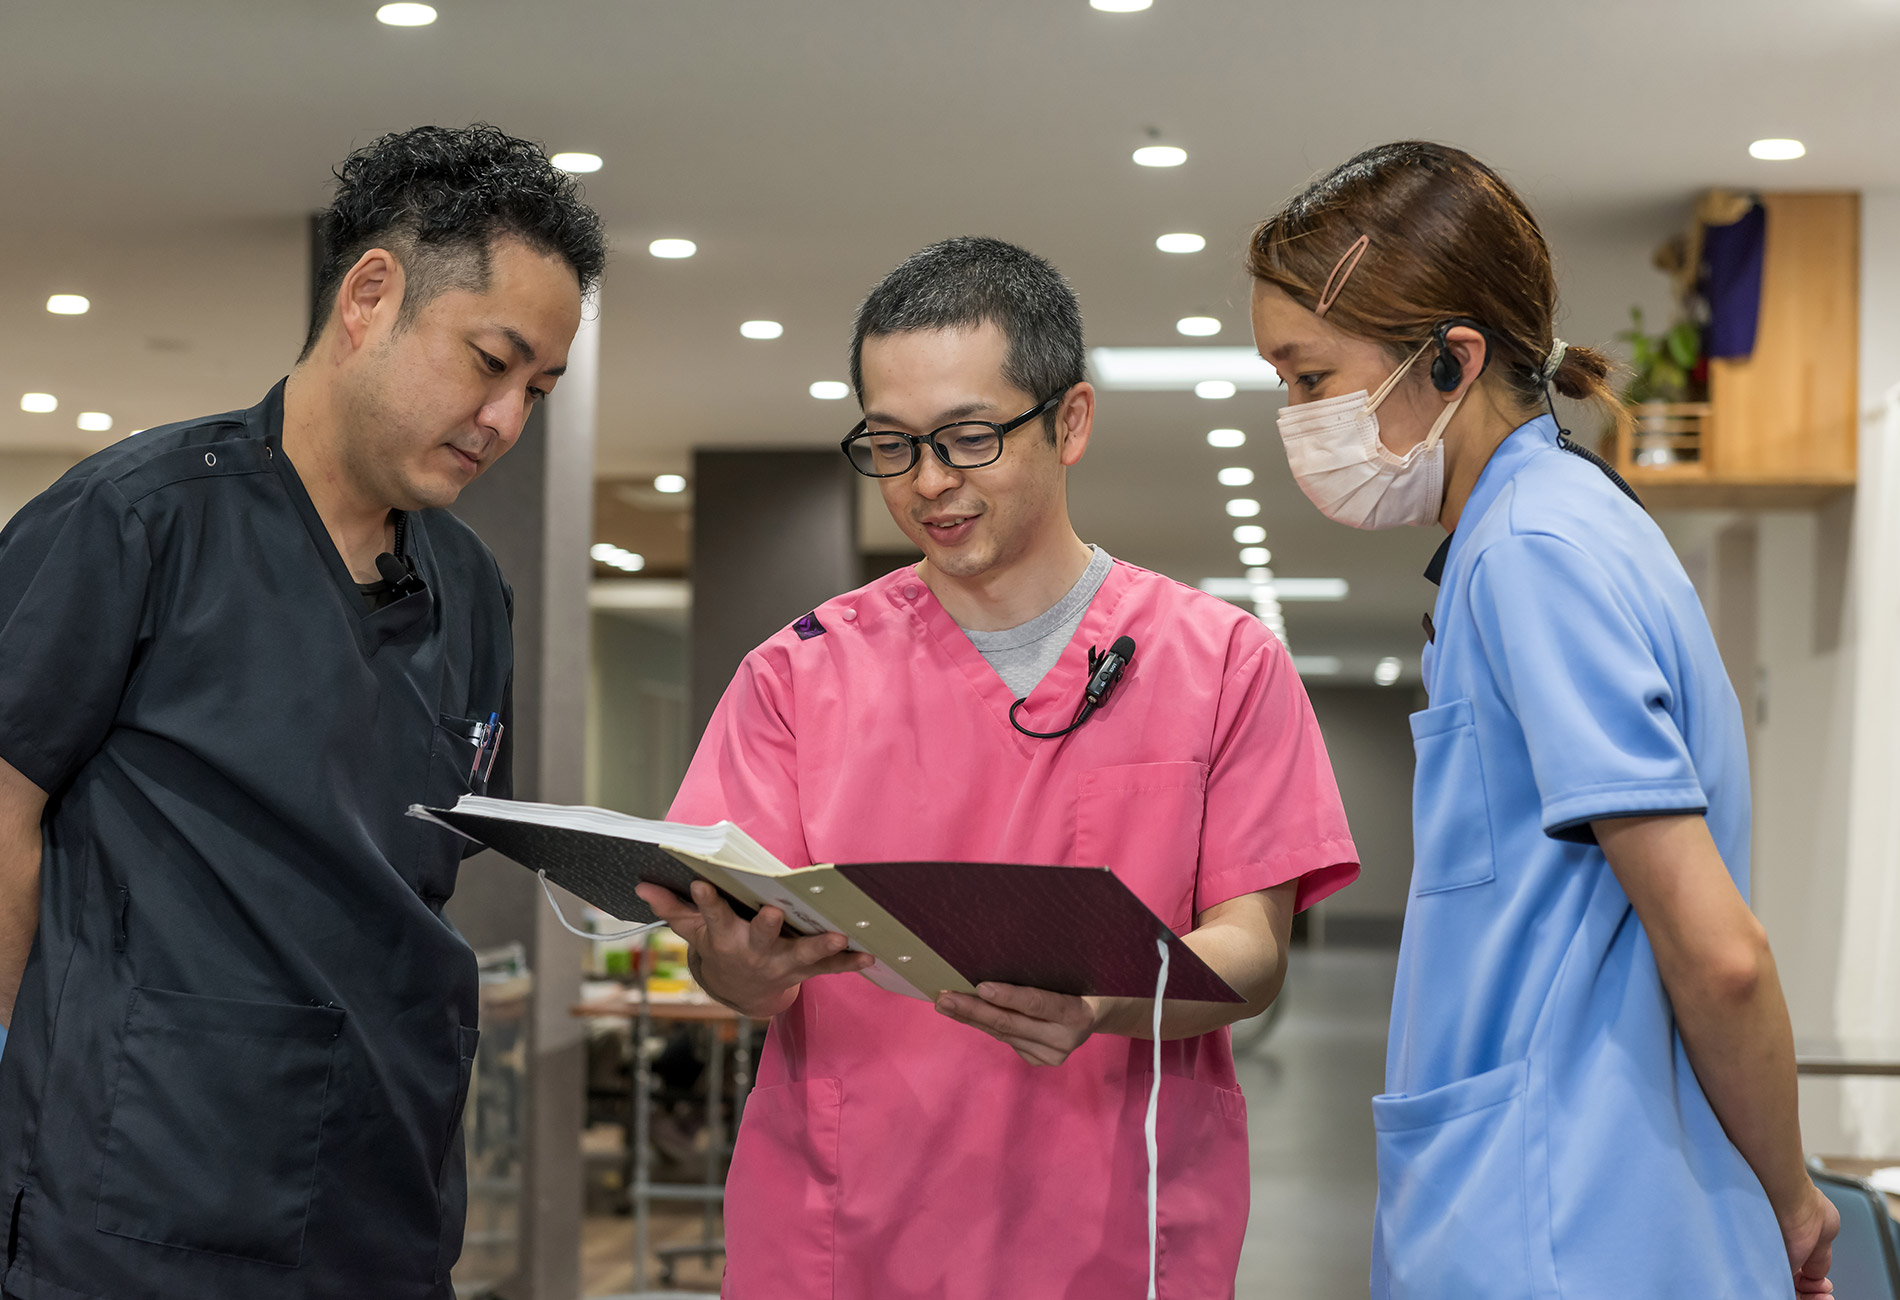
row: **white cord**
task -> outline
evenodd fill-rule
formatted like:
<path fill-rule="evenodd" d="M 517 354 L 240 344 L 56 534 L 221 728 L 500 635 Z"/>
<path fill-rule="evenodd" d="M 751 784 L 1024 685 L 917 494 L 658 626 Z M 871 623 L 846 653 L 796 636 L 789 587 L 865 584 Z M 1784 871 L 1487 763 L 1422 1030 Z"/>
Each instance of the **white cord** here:
<path fill-rule="evenodd" d="M 571 933 L 584 939 L 599 941 L 615 941 L 638 937 L 665 927 L 665 922 L 658 921 L 636 926 L 619 932 L 594 932 L 582 930 L 571 924 L 564 915 L 550 888 L 545 870 L 536 872 L 545 894 L 560 924 Z"/>
<path fill-rule="evenodd" d="M 1161 1057 L 1163 1002 L 1167 981 L 1169 958 L 1169 945 L 1164 937 L 1157 940 L 1160 961 L 1153 1007 L 1152 1031 L 1153 1045 L 1153 1076 L 1145 1123 L 1145 1133 L 1148 1162 L 1148 1233 L 1150 1260 L 1150 1271 L 1147 1300 L 1157 1300 L 1158 1246 L 1158 1152 L 1157 1129 L 1158 1102 L 1161 1082 Z"/>

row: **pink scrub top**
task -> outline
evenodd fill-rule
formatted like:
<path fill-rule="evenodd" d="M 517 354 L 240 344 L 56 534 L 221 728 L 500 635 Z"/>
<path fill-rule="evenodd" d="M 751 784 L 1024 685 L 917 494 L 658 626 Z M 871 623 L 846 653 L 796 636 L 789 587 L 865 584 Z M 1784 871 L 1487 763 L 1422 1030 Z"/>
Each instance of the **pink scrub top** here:
<path fill-rule="evenodd" d="M 732 820 L 789 865 L 904 859 L 1108 865 L 1179 934 L 1217 903 L 1296 880 L 1302 909 L 1356 879 L 1358 864 L 1321 735 L 1288 654 L 1254 617 L 1172 580 L 1117 562 L 1073 639 L 1019 716 L 1027 729 L 1049 732 L 1069 723 L 1087 677 L 1086 650 L 1129 634 L 1138 652 L 1106 708 L 1066 740 L 1031 740 L 1010 727 L 1011 692 L 913 571 L 905 569 L 825 604 L 748 655 L 717 709 L 668 817 L 680 821 Z M 726 1199 L 726 1296 L 741 1300 L 978 1300 L 1144 1296 L 1147 1272 L 1145 1115 L 1153 1044 L 1098 1034 L 1057 1068 L 1029 1066 L 1004 1044 L 853 974 L 816 977 L 771 1025 L 737 1139 Z M 1227 1030 L 1164 1044 L 1159 1121 L 1159 1295 L 1194 1300 L 1232 1296 L 1249 1204 L 1248 1137 Z"/>

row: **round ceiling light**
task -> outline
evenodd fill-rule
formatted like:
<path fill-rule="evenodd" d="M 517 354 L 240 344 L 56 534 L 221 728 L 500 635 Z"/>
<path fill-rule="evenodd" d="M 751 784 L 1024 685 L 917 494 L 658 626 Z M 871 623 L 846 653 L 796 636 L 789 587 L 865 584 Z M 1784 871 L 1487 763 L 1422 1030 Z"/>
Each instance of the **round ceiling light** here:
<path fill-rule="evenodd" d="M 1256 517 L 1262 508 L 1257 500 L 1244 498 L 1230 500 L 1226 502 L 1226 511 L 1231 517 L 1246 518 Z"/>
<path fill-rule="evenodd" d="M 849 385 L 839 381 L 819 381 L 810 384 L 809 391 L 811 397 L 822 400 L 842 400 L 850 395 Z"/>
<path fill-rule="evenodd" d="M 46 301 L 46 309 L 49 313 L 64 315 L 82 315 L 89 311 L 90 303 L 86 297 L 74 294 L 54 294 Z"/>
<path fill-rule="evenodd" d="M 46 393 L 30 392 L 22 395 L 20 402 L 20 410 L 31 413 L 50 413 L 57 410 L 58 404 L 56 397 Z"/>
<path fill-rule="evenodd" d="M 1223 468 L 1217 472 L 1217 480 L 1222 486 L 1237 487 L 1250 485 L 1256 476 L 1251 468 L 1241 466 Z"/>
<path fill-rule="evenodd" d="M 1373 676 L 1375 683 L 1381 686 L 1389 686 L 1395 684 L 1400 678 L 1403 668 L 1402 661 L 1395 657 L 1385 657 L 1378 661 L 1374 669 Z"/>
<path fill-rule="evenodd" d="M 1221 400 L 1233 397 L 1237 391 L 1237 386 L 1230 380 L 1204 380 L 1197 383 L 1194 390 L 1198 397 L 1211 400 Z"/>
<path fill-rule="evenodd" d="M 113 426 L 113 420 L 109 414 L 100 412 L 82 412 L 77 418 L 77 426 L 81 431 L 96 432 L 103 432 L 110 431 Z"/>
<path fill-rule="evenodd" d="M 1206 440 L 1209 445 L 1216 448 L 1238 448 L 1246 443 L 1246 434 L 1239 429 L 1225 428 L 1209 430 Z"/>
<path fill-rule="evenodd" d="M 1270 553 L 1266 548 L 1257 546 L 1243 548 L 1239 553 L 1240 562 L 1245 566 L 1258 567 L 1268 565 L 1272 559 Z"/>
<path fill-rule="evenodd" d="M 656 476 L 653 486 L 659 492 L 666 494 L 675 494 L 683 492 L 686 487 L 686 480 L 683 476 L 675 474 L 663 474 Z"/>
<path fill-rule="evenodd" d="M 742 336 L 749 339 L 766 340 L 776 339 L 782 336 L 784 330 L 781 322 L 766 320 L 752 320 L 741 323 L 740 330 Z"/>
<path fill-rule="evenodd" d="M 1142 167 L 1163 168 L 1180 166 L 1187 160 L 1186 150 L 1175 146 L 1151 145 L 1136 149 L 1132 156 L 1134 162 Z"/>
<path fill-rule="evenodd" d="M 1154 241 L 1158 250 L 1174 254 L 1189 254 L 1201 251 L 1206 247 L 1206 238 L 1197 234 L 1184 232 L 1162 234 Z"/>
<path fill-rule="evenodd" d="M 693 257 L 697 251 L 697 246 L 693 241 L 677 238 L 663 238 L 652 241 L 649 245 L 649 253 L 656 257 L 666 259 L 683 259 Z"/>
<path fill-rule="evenodd" d="M 381 6 L 376 12 L 377 20 L 386 25 L 402 27 L 420 27 L 432 24 L 438 19 L 437 11 L 429 5 L 420 3 L 389 3 Z"/>
<path fill-rule="evenodd" d="M 1143 11 L 1151 7 L 1153 0 L 1089 0 L 1090 7 L 1099 11 L 1114 13 L 1127 13 Z"/>
<path fill-rule="evenodd" d="M 1238 525 L 1233 531 L 1233 538 L 1235 542 L 1245 546 L 1259 545 L 1266 541 L 1266 532 L 1264 528 L 1258 525 Z"/>
<path fill-rule="evenodd" d="M 604 164 L 600 156 L 583 152 L 559 152 L 549 158 L 550 163 L 558 169 L 571 174 L 587 174 L 600 171 Z"/>
<path fill-rule="evenodd" d="M 1756 159 L 1779 161 L 1798 159 L 1806 153 L 1805 146 L 1798 140 L 1779 138 L 1769 138 L 1754 141 L 1749 147 L 1749 154 Z"/>
<path fill-rule="evenodd" d="M 1183 335 L 1197 337 L 1206 337 L 1218 334 L 1221 329 L 1221 322 L 1216 318 L 1205 316 L 1191 316 L 1179 319 L 1176 326 L 1178 332 Z"/>

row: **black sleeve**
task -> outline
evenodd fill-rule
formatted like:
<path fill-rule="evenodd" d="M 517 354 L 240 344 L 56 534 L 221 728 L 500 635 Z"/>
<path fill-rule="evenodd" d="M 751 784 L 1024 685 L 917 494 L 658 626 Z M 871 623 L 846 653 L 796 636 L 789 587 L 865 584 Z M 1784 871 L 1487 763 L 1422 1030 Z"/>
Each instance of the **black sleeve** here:
<path fill-rule="evenodd" d="M 0 535 L 0 757 L 50 795 L 57 793 L 99 749 L 113 725 L 139 649 L 152 561 L 144 525 L 114 484 L 97 476 L 63 480 L 24 507 Z"/>

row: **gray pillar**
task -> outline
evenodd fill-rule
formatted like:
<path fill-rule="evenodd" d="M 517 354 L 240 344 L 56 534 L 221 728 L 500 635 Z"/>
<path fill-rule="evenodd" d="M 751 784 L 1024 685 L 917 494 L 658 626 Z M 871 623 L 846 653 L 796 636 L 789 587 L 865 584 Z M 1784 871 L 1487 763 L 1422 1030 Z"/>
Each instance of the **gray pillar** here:
<path fill-rule="evenodd" d="M 536 411 L 515 450 L 462 494 L 455 511 L 484 538 L 515 592 L 515 658 L 513 748 L 515 798 L 573 804 L 584 799 L 589 630 L 588 592 L 598 363 L 598 310 L 592 303 L 570 352 L 568 370 L 548 402 Z M 580 1254 L 583 1189 L 580 1141 L 585 1100 L 584 1027 L 568 1013 L 579 998 L 584 943 L 561 929 L 530 873 L 490 852 L 467 861 L 448 914 L 475 948 L 489 948 L 519 940 L 526 949 L 535 982 L 530 1021 L 519 1271 L 498 1292 L 512 1300 L 575 1300 L 581 1293 Z M 557 890 L 570 917 L 580 915 L 580 903 Z"/>
<path fill-rule="evenodd" d="M 699 736 L 746 652 L 831 596 L 860 586 L 857 516 L 858 476 L 835 447 L 821 450 L 699 450 L 695 452 L 690 685 L 693 736 Z"/>

